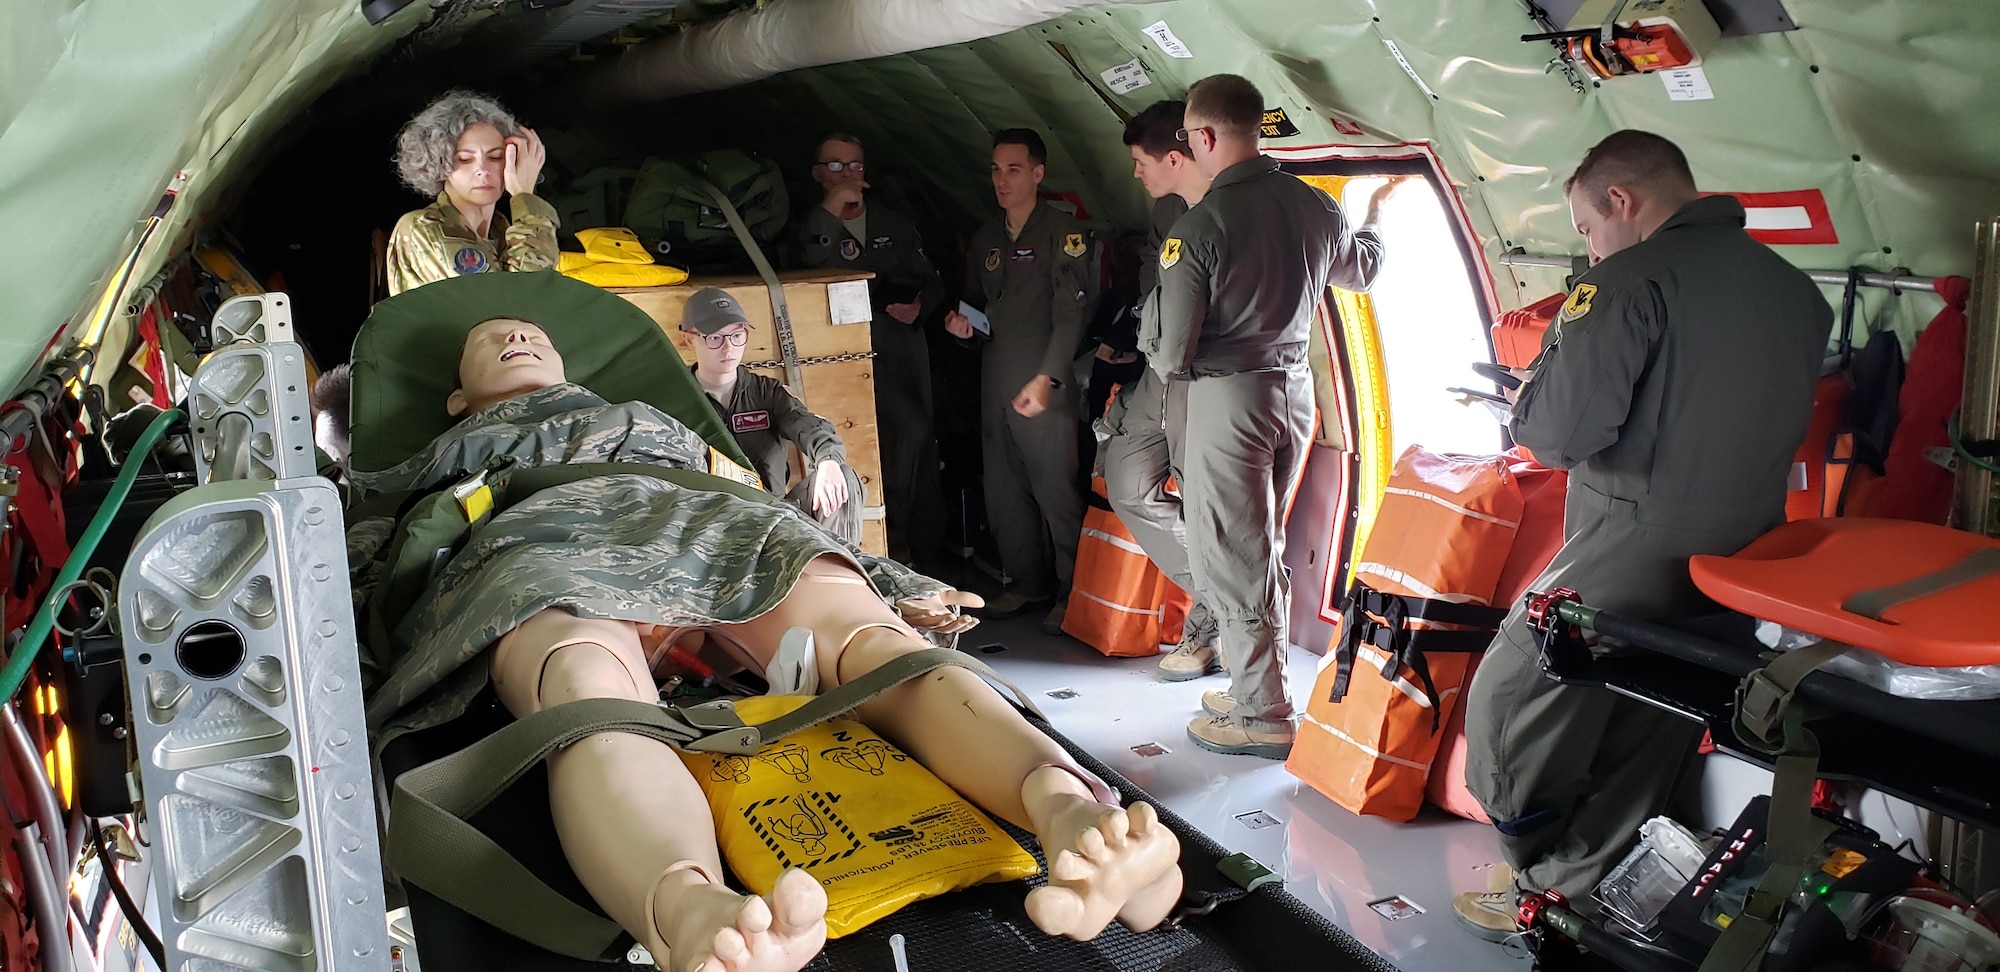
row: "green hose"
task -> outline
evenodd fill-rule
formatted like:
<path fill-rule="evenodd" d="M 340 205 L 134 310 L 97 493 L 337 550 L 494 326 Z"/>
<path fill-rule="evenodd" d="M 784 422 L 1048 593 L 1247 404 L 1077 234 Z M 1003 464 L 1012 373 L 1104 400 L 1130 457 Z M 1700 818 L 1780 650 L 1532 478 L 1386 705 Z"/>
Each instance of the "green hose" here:
<path fill-rule="evenodd" d="M 24 681 L 33 662 L 53 629 L 62 591 L 77 580 L 126 499 L 150 453 L 172 423 L 184 415 L 179 409 L 168 409 L 153 419 L 127 456 L 110 491 L 58 574 L 48 596 L 32 620 L 24 636 L 0 673 L 0 700 L 11 700 Z M 115 610 L 115 605 L 106 605 L 106 610 Z"/>
<path fill-rule="evenodd" d="M 1960 437 L 1958 422 L 1958 415 L 1955 413 L 1948 421 L 1947 433 L 1954 450 L 1960 458 L 1989 473 L 2000 474 L 2000 466 L 1972 454 L 1965 446 Z"/>

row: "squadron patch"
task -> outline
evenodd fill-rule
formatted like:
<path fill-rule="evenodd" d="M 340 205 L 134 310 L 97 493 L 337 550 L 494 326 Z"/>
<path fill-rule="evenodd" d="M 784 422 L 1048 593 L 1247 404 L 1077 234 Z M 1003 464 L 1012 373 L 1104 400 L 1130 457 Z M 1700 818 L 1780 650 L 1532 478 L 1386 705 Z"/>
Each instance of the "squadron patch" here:
<path fill-rule="evenodd" d="M 1577 285 L 1564 305 L 1560 319 L 1565 322 L 1578 319 L 1588 314 L 1591 309 L 1593 299 L 1598 290 L 1596 285 L 1585 283 Z"/>
<path fill-rule="evenodd" d="M 839 251 L 842 258 L 851 261 L 857 259 L 860 255 L 861 250 L 859 242 L 851 238 L 841 240 Z"/>
<path fill-rule="evenodd" d="M 1160 269 L 1170 269 L 1178 263 L 1182 250 L 1182 241 L 1178 238 L 1169 238 L 1163 243 L 1160 255 Z"/>
<path fill-rule="evenodd" d="M 1084 234 L 1080 233 L 1069 233 L 1064 236 L 1063 251 L 1065 255 L 1074 258 L 1083 256 L 1087 250 Z"/>
<path fill-rule="evenodd" d="M 985 260 L 985 269 L 989 272 L 997 271 L 1001 263 L 1001 248 L 993 248 L 988 253 Z"/>
<path fill-rule="evenodd" d="M 488 264 L 485 255 L 477 248 L 468 246 L 458 250 L 454 256 L 453 263 L 455 270 L 462 275 L 478 274 L 487 270 Z"/>

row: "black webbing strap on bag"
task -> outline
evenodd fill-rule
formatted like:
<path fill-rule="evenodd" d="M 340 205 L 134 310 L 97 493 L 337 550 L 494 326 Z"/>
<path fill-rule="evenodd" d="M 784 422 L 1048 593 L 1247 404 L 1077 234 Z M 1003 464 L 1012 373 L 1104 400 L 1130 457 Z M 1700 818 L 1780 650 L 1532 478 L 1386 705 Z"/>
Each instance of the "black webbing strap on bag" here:
<path fill-rule="evenodd" d="M 1506 609 L 1376 591 L 1357 579 L 1351 587 L 1340 627 L 1341 638 L 1336 650 L 1336 672 L 1328 701 L 1341 702 L 1347 693 L 1360 644 L 1372 645 L 1386 656 L 1382 670 L 1384 679 L 1394 681 L 1403 667 L 1411 669 L 1425 693 L 1432 716 L 1433 733 L 1440 729 L 1439 699 L 1425 656 L 1429 652 L 1479 654 L 1490 645 L 1507 613 Z M 1458 630 L 1411 627 L 1417 621 L 1460 626 Z"/>
<path fill-rule="evenodd" d="M 1765 840 L 1765 853 L 1771 866 L 1746 901 L 1744 909 L 1721 934 L 1700 967 L 1699 972 L 1754 972 L 1761 964 L 1790 896 L 1836 825 L 1811 813 L 1819 752 L 1815 736 L 1803 726 L 1807 715 L 1804 705 L 1795 704 L 1794 693 L 1804 677 L 1847 651 L 1849 646 L 1825 641 L 1782 654 L 1745 678 L 1738 688 L 1734 723 L 1740 740 L 1776 758 Z"/>
<path fill-rule="evenodd" d="M 715 185 L 704 180 L 702 184 L 710 193 L 766 285 L 770 294 L 775 328 L 788 388 L 804 403 L 805 396 L 801 364 L 782 283 L 728 195 Z"/>
<path fill-rule="evenodd" d="M 754 726 L 744 724 L 727 700 L 683 708 L 617 699 L 584 700 L 555 706 L 515 722 L 459 752 L 403 773 L 394 783 L 387 846 L 388 864 L 403 878 L 469 914 L 545 950 L 584 960 L 614 962 L 622 953 L 623 930 L 544 883 L 468 821 L 550 753 L 600 732 L 627 732 L 652 738 L 684 751 L 753 755 L 764 745 L 846 713 L 905 682 L 945 667 L 963 667 L 1012 692 L 1020 705 L 1040 716 L 1026 696 L 980 661 L 953 649 L 930 649 L 902 655 L 863 676 L 820 695 L 787 714 Z"/>
<path fill-rule="evenodd" d="M 1896 606 L 1931 596 L 1991 575 L 2000 574 L 2000 547 L 1990 547 L 1976 551 L 1949 567 L 1923 575 L 1895 585 L 1859 592 L 1848 598 L 1842 605 L 1842 610 L 1874 620 L 1880 620 L 1883 613 Z"/>

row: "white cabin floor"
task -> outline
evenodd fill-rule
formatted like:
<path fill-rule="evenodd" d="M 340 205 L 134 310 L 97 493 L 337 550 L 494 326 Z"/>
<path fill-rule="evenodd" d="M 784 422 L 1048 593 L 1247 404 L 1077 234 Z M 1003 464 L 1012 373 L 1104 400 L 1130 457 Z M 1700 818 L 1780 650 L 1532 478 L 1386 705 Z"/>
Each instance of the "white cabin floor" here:
<path fill-rule="evenodd" d="M 1108 658 L 1072 639 L 1042 635 L 1037 615 L 984 624 L 961 638 L 961 644 L 1029 694 L 1060 732 L 1127 777 L 1226 848 L 1251 855 L 1284 878 L 1288 890 L 1405 972 L 1471 972 L 1475 970 L 1527 970 L 1531 963 L 1523 950 L 1484 943 L 1458 927 L 1450 911 L 1453 891 L 1485 888 L 1485 869 L 1499 859 L 1491 828 L 1429 808 L 1414 823 L 1402 824 L 1352 814 L 1296 779 L 1277 761 L 1208 753 L 1189 742 L 1184 728 L 1198 713 L 1201 692 L 1227 686 L 1223 675 L 1173 684 L 1155 677 L 1156 659 Z M 1288 683 L 1302 712 L 1319 656 L 1295 647 L 1291 651 Z M 1423 908 L 1423 913 L 1391 922 L 1368 904 L 1399 895 Z M 1154 742 L 1170 752 L 1148 758 L 1133 749 Z M 1242 818 L 1258 811 L 1277 821 L 1254 828 Z M 979 646 L 1003 644 L 1005 651 L 978 655 Z M 1047 694 L 1064 688 L 1076 696 L 1060 700 Z"/>

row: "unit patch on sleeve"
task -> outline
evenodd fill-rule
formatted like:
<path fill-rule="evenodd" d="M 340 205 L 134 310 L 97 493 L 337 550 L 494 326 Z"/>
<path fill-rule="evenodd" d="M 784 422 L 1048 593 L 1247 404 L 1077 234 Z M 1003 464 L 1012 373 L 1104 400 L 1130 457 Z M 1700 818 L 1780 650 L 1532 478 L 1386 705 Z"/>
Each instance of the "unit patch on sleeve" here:
<path fill-rule="evenodd" d="M 1083 256 L 1087 250 L 1087 246 L 1084 234 L 1080 233 L 1069 233 L 1064 236 L 1063 251 L 1067 256 L 1074 258 Z"/>
<path fill-rule="evenodd" d="M 1160 255 L 1160 269 L 1170 269 L 1176 265 L 1180 259 L 1182 248 L 1182 241 L 1178 238 L 1168 238 L 1163 243 Z"/>
<path fill-rule="evenodd" d="M 1575 287 L 1564 306 L 1560 318 L 1563 323 L 1581 318 L 1591 311 L 1592 301 L 1598 290 L 1596 285 L 1582 282 Z"/>
<path fill-rule="evenodd" d="M 733 414 L 731 418 L 733 432 L 738 434 L 769 429 L 771 422 L 768 410 L 756 410 Z"/>

